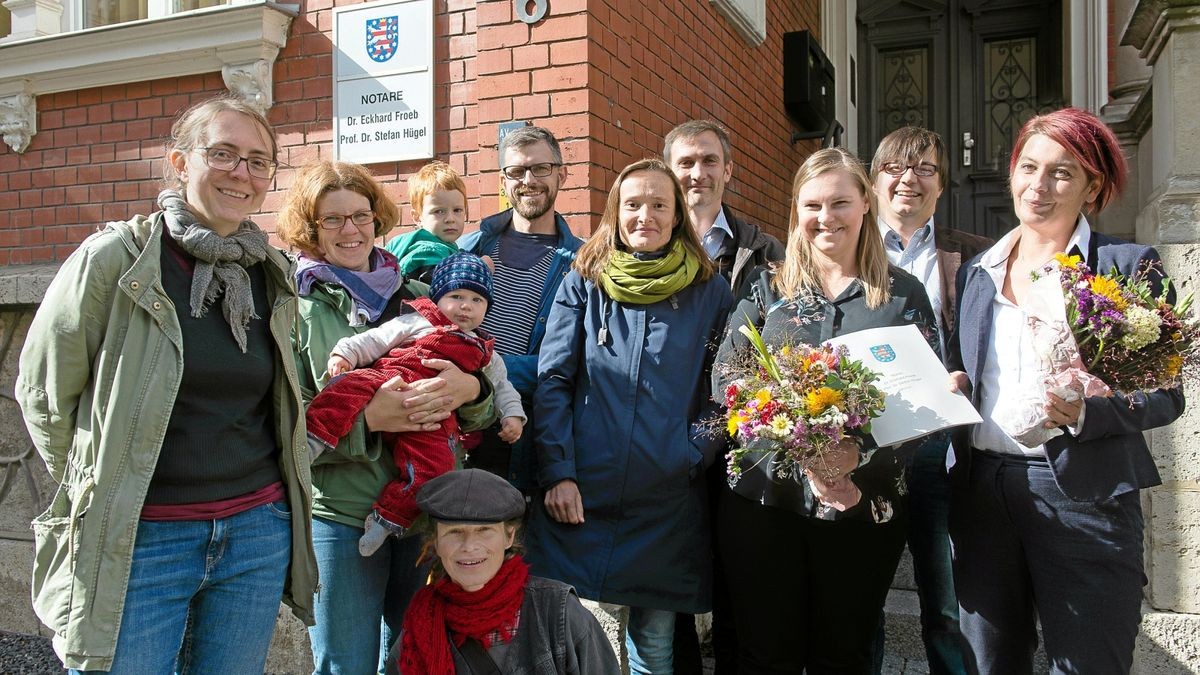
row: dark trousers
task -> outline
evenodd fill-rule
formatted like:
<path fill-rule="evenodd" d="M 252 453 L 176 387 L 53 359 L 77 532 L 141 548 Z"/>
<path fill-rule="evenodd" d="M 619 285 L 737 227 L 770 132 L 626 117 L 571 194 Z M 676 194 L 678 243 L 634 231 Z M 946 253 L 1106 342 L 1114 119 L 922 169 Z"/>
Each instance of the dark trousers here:
<path fill-rule="evenodd" d="M 949 440 L 947 434 L 935 434 L 924 441 L 906 463 L 909 523 L 907 545 L 911 555 L 920 608 L 920 621 L 925 651 L 931 675 L 962 675 L 966 672 L 959 626 L 958 604 L 955 596 L 948 522 L 951 498 L 951 489 L 945 466 Z M 882 614 L 875 646 L 875 673 L 881 673 L 884 651 L 884 622 Z"/>
<path fill-rule="evenodd" d="M 1061 493 L 1046 460 L 994 455 L 977 450 L 972 453 L 967 484 L 954 486 L 950 523 L 961 629 L 967 643 L 967 663 L 969 672 L 1004 675 L 1030 673 L 1037 642 L 1036 623 L 1040 619 L 1047 657 L 1052 673 L 1129 673 L 1139 621 L 1143 585 L 1143 522 L 1137 490 L 1100 502 L 1075 502 Z"/>
<path fill-rule="evenodd" d="M 880 524 L 857 520 L 821 521 L 753 502 L 724 489 L 717 510 L 718 553 L 728 580 L 733 616 L 737 626 L 739 674 L 868 673 L 872 672 L 872 647 L 879 617 L 904 545 L 907 523 L 902 509 L 891 522 Z"/>
<path fill-rule="evenodd" d="M 707 470 L 709 493 L 709 513 L 715 515 L 710 519 L 711 524 L 714 555 L 713 568 L 711 643 L 714 660 L 714 675 L 738 675 L 736 626 L 732 614 L 727 580 L 716 552 L 720 535 L 715 516 L 722 493 L 728 490 L 727 483 L 726 465 L 722 458 Z M 677 614 L 673 644 L 674 666 L 674 675 L 703 675 L 703 664 L 695 617 L 688 614 Z"/>

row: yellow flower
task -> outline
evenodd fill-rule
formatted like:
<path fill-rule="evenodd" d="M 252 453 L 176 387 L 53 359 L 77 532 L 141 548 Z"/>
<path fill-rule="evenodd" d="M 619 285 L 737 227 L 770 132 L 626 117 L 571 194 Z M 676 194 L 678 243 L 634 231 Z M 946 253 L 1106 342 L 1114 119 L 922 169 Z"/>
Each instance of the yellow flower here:
<path fill-rule="evenodd" d="M 1096 294 L 1104 296 L 1112 301 L 1117 310 L 1122 311 L 1127 307 L 1127 302 L 1121 293 L 1121 288 L 1119 284 L 1111 278 L 1102 276 L 1097 276 L 1091 279 L 1089 286 L 1092 292 Z"/>
<path fill-rule="evenodd" d="M 770 422 L 770 425 L 774 431 L 784 435 L 793 429 L 793 424 L 787 416 L 780 414 L 773 417 Z"/>
<path fill-rule="evenodd" d="M 786 357 L 790 355 L 792 350 L 790 345 L 786 345 L 781 348 L 780 353 L 782 356 Z"/>
<path fill-rule="evenodd" d="M 839 405 L 843 402 L 843 397 L 841 393 L 828 387 L 822 387 L 814 391 L 810 392 L 806 395 L 806 406 L 809 414 L 813 416 L 819 415 L 832 405 Z"/>
<path fill-rule="evenodd" d="M 1178 355 L 1172 355 L 1167 357 L 1165 367 L 1166 375 L 1169 379 L 1173 379 L 1179 375 L 1184 361 L 1183 357 Z"/>
<path fill-rule="evenodd" d="M 758 408 L 760 409 L 768 403 L 771 399 L 771 394 L 769 390 L 765 389 L 761 389 L 755 394 L 754 398 L 758 403 Z"/>
<path fill-rule="evenodd" d="M 1068 255 L 1065 253 L 1057 253 L 1055 256 L 1055 260 L 1063 267 L 1074 267 L 1082 261 L 1081 257 L 1076 255 Z"/>
<path fill-rule="evenodd" d="M 727 429 L 728 433 L 731 437 L 736 436 L 740 424 L 748 420 L 748 416 L 737 413 L 730 414 L 727 424 Z"/>

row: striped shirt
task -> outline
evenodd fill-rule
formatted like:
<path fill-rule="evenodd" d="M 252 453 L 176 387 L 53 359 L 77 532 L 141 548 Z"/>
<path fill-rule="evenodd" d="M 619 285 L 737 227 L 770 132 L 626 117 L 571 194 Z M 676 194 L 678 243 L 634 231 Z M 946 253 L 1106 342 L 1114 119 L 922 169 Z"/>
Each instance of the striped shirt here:
<path fill-rule="evenodd" d="M 494 351 L 503 355 L 528 355 L 529 343 L 542 300 L 541 292 L 544 287 L 558 240 L 558 234 L 526 234 L 509 229 L 499 237 L 491 250 L 487 252 L 495 264 L 493 279 L 493 300 L 481 326 L 495 337 Z"/>

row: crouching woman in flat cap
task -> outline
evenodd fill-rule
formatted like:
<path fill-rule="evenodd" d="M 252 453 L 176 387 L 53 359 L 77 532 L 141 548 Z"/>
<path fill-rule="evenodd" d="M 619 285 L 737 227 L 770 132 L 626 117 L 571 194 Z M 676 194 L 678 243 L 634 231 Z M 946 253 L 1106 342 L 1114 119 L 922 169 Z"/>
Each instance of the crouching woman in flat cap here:
<path fill-rule="evenodd" d="M 426 483 L 418 493 L 417 504 L 432 521 L 427 543 L 436 554 L 434 583 L 417 592 L 407 610 L 400 637 L 388 661 L 389 674 L 418 675 L 515 673 L 616 675 L 619 671 L 615 655 L 596 619 L 580 603 L 572 587 L 557 581 L 531 576 L 515 545 L 525 506 L 523 495 L 505 480 L 481 469 L 448 472 Z"/>

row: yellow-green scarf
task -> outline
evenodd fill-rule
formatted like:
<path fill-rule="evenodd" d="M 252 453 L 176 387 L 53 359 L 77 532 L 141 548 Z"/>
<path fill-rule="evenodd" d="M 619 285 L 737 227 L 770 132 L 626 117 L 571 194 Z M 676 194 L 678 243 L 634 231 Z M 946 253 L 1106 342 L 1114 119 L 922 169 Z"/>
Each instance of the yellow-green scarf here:
<path fill-rule="evenodd" d="M 677 237 L 664 257 L 644 261 L 625 251 L 614 250 L 608 261 L 600 279 L 603 290 L 616 301 L 632 304 L 651 304 L 665 299 L 691 284 L 699 270 L 699 263 L 694 256 L 688 253 Z"/>

